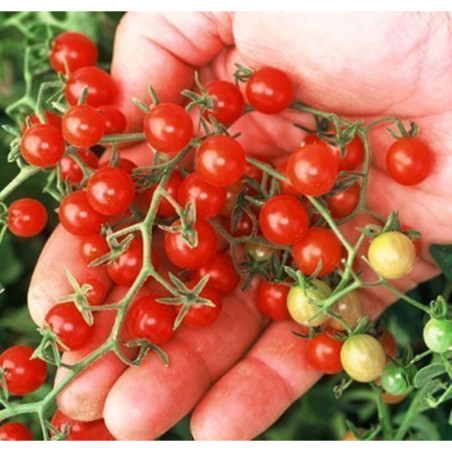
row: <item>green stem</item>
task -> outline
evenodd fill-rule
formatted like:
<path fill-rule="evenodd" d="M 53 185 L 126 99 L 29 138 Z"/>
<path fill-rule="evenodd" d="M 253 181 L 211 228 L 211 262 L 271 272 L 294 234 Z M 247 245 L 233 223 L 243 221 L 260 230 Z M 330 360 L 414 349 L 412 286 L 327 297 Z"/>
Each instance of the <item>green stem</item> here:
<path fill-rule="evenodd" d="M 4 201 L 11 193 L 29 178 L 35 175 L 39 172 L 39 168 L 31 166 L 24 166 L 20 171 L 0 192 L 0 202 Z"/>
<path fill-rule="evenodd" d="M 401 299 L 407 302 L 413 306 L 427 313 L 428 314 L 430 314 L 430 309 L 412 298 L 397 289 L 386 281 L 387 280 L 382 279 L 380 283 L 389 290 L 396 295 Z"/>

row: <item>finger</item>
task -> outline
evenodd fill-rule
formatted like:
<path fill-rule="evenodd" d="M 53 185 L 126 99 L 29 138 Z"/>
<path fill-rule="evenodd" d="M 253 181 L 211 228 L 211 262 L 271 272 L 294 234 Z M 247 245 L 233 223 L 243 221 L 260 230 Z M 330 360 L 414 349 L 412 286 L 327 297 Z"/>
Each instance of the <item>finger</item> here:
<path fill-rule="evenodd" d="M 158 437 L 191 410 L 211 384 L 241 357 L 258 335 L 263 327 L 262 321 L 255 309 L 250 303 L 252 295 L 247 293 L 224 299 L 224 309 L 216 323 L 211 326 L 199 330 L 182 328 L 178 331 L 175 339 L 163 348 L 169 355 L 170 364 L 166 369 L 155 354 L 148 355 L 138 367 L 130 368 L 118 379 L 107 398 L 104 411 L 104 418 L 109 429 L 116 438 L 123 440 L 150 440 Z"/>
<path fill-rule="evenodd" d="M 278 322 L 270 325 L 264 334 L 245 357 L 213 386 L 195 410 L 191 420 L 191 430 L 196 440 L 251 440 L 275 422 L 293 402 L 304 393 L 320 378 L 321 374 L 310 367 L 305 358 L 306 341 L 295 336 L 291 330 L 297 328 L 293 322 Z"/>

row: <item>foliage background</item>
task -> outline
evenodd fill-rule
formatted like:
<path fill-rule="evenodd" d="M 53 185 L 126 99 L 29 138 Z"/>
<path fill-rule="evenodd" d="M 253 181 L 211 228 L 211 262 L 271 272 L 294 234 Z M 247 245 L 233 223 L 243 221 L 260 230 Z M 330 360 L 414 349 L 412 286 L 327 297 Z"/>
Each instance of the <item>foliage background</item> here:
<path fill-rule="evenodd" d="M 376 411 L 373 394 L 367 386 L 356 384 L 346 391 L 339 400 L 334 399 L 333 388 L 338 379 L 325 378 L 289 409 L 276 424 L 262 434 L 260 440 L 319 440 L 340 439 L 346 429 L 345 419 L 349 419 L 358 426 L 368 427 L 377 422 Z M 20 24 L 35 21 L 50 24 L 56 28 L 78 30 L 92 36 L 100 46 L 101 62 L 110 62 L 114 31 L 123 13 L 90 13 L 86 12 L 56 13 L 42 12 L 6 13 L 0 12 L 0 124 L 11 123 L 5 112 L 5 108 L 22 94 L 24 86 L 22 74 L 24 49 L 26 44 Z M 0 280 L 7 289 L 0 296 L 0 351 L 14 344 L 25 344 L 36 346 L 41 338 L 28 314 L 26 303 L 27 290 L 35 263 L 46 239 L 57 222 L 56 214 L 52 213 L 46 230 L 39 236 L 25 241 L 8 235 L 0 247 Z M 421 351 L 425 348 L 420 334 L 424 320 L 420 311 L 400 302 L 393 305 L 385 314 L 389 328 L 401 346 L 411 344 L 415 351 Z M 427 412 L 417 418 L 415 438 L 452 440 L 452 428 L 448 424 L 449 410 L 444 406 L 439 409 Z M 25 195 L 42 199 L 50 213 L 57 207 L 49 195 L 42 195 L 43 179 L 38 177 L 30 180 L 15 193 L 11 200 Z M 420 286 L 411 294 L 426 303 L 448 288 L 445 276 L 439 277 Z M 15 174 L 16 166 L 6 163 L 9 136 L 1 130 L 0 135 L 0 186 L 4 186 Z M 189 420 L 185 418 L 165 435 L 164 439 L 190 439 Z M 407 401 L 391 408 L 395 417 L 406 409 Z M 39 427 L 34 419 L 23 419 L 37 434 Z M 37 399 L 47 390 L 48 386 L 27 397 Z"/>

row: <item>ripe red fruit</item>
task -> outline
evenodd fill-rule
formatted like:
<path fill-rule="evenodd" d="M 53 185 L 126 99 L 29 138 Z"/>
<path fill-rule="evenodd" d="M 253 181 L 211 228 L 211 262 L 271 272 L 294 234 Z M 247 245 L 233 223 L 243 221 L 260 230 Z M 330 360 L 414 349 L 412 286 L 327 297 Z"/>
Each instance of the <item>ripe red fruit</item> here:
<path fill-rule="evenodd" d="M 27 129 L 22 138 L 20 145 L 21 152 L 24 159 L 31 165 L 42 168 L 46 168 L 55 165 L 62 158 L 65 151 L 65 144 L 63 136 L 60 130 L 53 126 L 48 124 L 36 124 Z"/>
<path fill-rule="evenodd" d="M 321 268 L 319 272 L 319 276 L 325 276 L 336 270 L 340 263 L 342 255 L 342 247 L 340 241 L 332 231 L 321 227 L 311 227 L 300 241 L 295 244 L 292 249 L 292 255 L 297 265 L 302 272 L 307 275 L 312 275 L 321 263 Z"/>
<path fill-rule="evenodd" d="M 101 115 L 96 110 L 96 109 L 88 105 L 77 105 L 68 110 L 66 114 L 63 116 L 62 127 L 64 138 L 71 144 L 78 147 L 85 147 L 87 148 L 96 145 L 102 138 L 104 134 L 104 121 Z"/>
<path fill-rule="evenodd" d="M 138 299 L 131 307 L 126 318 L 126 326 L 129 333 L 134 339 L 145 339 L 156 345 L 163 345 L 172 339 L 174 335 L 173 327 L 176 316 L 173 306 L 160 303 L 156 301 L 159 297 L 150 295 Z"/>
<path fill-rule="evenodd" d="M 391 358 L 395 359 L 397 355 L 397 343 L 394 336 L 393 335 L 390 331 L 386 330 L 385 329 L 379 339 L 379 341 L 383 347 L 384 351 L 387 356 L 388 362 Z"/>
<path fill-rule="evenodd" d="M 356 208 L 358 204 L 359 200 L 360 192 L 360 187 L 359 183 L 355 183 L 344 190 L 338 191 L 331 195 L 327 196 L 326 200 L 328 208 L 330 211 L 333 217 L 338 219 L 346 217 L 352 213 Z"/>
<path fill-rule="evenodd" d="M 0 426 L 0 441 L 32 441 L 33 437 L 31 431 L 23 424 L 15 422 L 10 422 Z"/>
<path fill-rule="evenodd" d="M 337 153 L 339 160 L 339 171 L 352 171 L 358 169 L 362 165 L 364 161 L 365 153 L 363 142 L 359 136 L 355 136 L 351 142 L 347 144 L 344 157 L 340 157 L 340 148 L 337 149 Z"/>
<path fill-rule="evenodd" d="M 285 182 L 279 181 L 280 186 L 282 194 L 297 197 L 301 194 L 297 191 L 290 182 L 291 181 Z M 287 177 L 287 168 L 288 160 L 287 160 L 277 168 L 277 171 L 281 173 L 282 175 Z"/>
<path fill-rule="evenodd" d="M 181 205 L 184 206 L 191 202 L 195 204 L 196 208 L 196 214 L 198 218 L 209 219 L 218 215 L 226 201 L 226 191 L 224 187 L 215 187 L 206 182 L 199 173 L 193 172 L 184 179 L 180 185 L 178 192 L 178 200 Z"/>
<path fill-rule="evenodd" d="M 191 118 L 184 108 L 176 104 L 163 103 L 157 105 L 148 112 L 145 116 L 143 126 L 143 130 L 148 144 L 159 152 L 168 153 L 178 152 L 185 148 L 190 142 L 193 136 L 193 124 Z"/>
<path fill-rule="evenodd" d="M 60 164 L 61 172 L 61 176 L 63 181 L 69 180 L 72 184 L 76 184 L 80 183 L 83 179 L 83 174 L 82 170 L 77 162 L 73 158 L 71 155 L 69 155 L 62 158 Z M 92 169 L 97 169 L 98 165 L 98 159 L 95 153 L 89 149 L 79 149 L 76 153 L 77 157 L 88 167 Z"/>
<path fill-rule="evenodd" d="M 252 219 L 248 213 L 243 212 L 239 220 L 235 226 L 229 217 L 227 220 L 226 230 L 235 238 L 242 237 L 247 237 L 251 235 L 253 231 L 254 224 Z"/>
<path fill-rule="evenodd" d="M 13 202 L 8 209 L 7 225 L 10 231 L 15 235 L 21 237 L 31 237 L 40 233 L 44 228 L 47 222 L 48 218 L 46 210 L 42 203 L 34 199 L 28 198 L 24 198 Z"/>
<path fill-rule="evenodd" d="M 225 135 L 213 135 L 204 140 L 196 152 L 196 169 L 207 182 L 212 185 L 218 187 L 224 187 L 232 185 L 239 181 L 245 171 L 246 160 L 244 151 L 241 145 L 232 137 Z"/>
<path fill-rule="evenodd" d="M 226 200 L 220 213 L 220 215 L 226 217 L 230 217 L 232 213 L 237 202 L 237 199 L 244 187 L 241 182 L 237 182 L 236 184 L 226 187 Z"/>
<path fill-rule="evenodd" d="M 293 97 L 293 92 L 291 82 L 287 75 L 278 69 L 267 67 L 256 71 L 249 79 L 246 86 L 246 96 L 250 105 L 254 107 L 257 111 L 268 114 L 276 114 L 281 112 L 289 106 Z"/>
<path fill-rule="evenodd" d="M 389 149 L 386 156 L 386 164 L 388 172 L 395 181 L 403 185 L 416 185 L 423 181 L 431 173 L 434 161 L 434 156 L 427 144 L 418 138 L 409 138 L 398 139 Z"/>
<path fill-rule="evenodd" d="M 98 57 L 98 53 L 96 45 L 92 40 L 82 33 L 74 32 L 64 32 L 57 36 L 53 41 L 49 57 L 51 66 L 56 71 L 66 75 L 66 66 L 70 73 L 83 67 L 96 65 Z"/>
<path fill-rule="evenodd" d="M 83 239 L 80 246 L 80 253 L 84 260 L 88 265 L 95 260 L 105 255 L 111 251 L 106 240 L 104 237 L 98 234 L 90 235 Z"/>
<path fill-rule="evenodd" d="M 102 117 L 104 121 L 105 135 L 116 134 L 121 134 L 126 130 L 127 126 L 127 120 L 124 114 L 117 107 L 109 105 L 105 105 L 97 109 L 98 112 Z"/>
<path fill-rule="evenodd" d="M 263 234 L 270 242 L 281 245 L 291 245 L 301 239 L 307 231 L 309 226 L 309 218 L 305 207 L 299 200 L 293 197 L 285 195 L 280 195 L 272 198 L 265 202 L 260 212 L 259 219 L 259 225 Z"/>
<path fill-rule="evenodd" d="M 86 322 L 81 313 L 73 302 L 66 302 L 54 305 L 49 311 L 45 318 L 45 323 L 64 345 L 70 351 L 78 350 L 86 345 L 92 336 L 94 328 Z"/>
<path fill-rule="evenodd" d="M 287 174 L 290 181 L 294 188 L 302 194 L 312 196 L 319 196 L 327 193 L 333 188 L 339 171 L 337 159 L 329 147 L 323 143 L 316 143 L 303 146 L 295 150 L 289 159 L 287 166 Z"/>
<path fill-rule="evenodd" d="M 44 115 L 46 119 L 45 123 L 53 126 L 57 128 L 57 129 L 61 129 L 61 121 L 62 123 L 61 117 L 54 113 L 48 110 L 44 110 Z M 37 115 L 34 113 L 29 115 L 24 123 L 22 127 L 22 132 L 24 132 L 30 128 L 31 126 L 39 124 L 43 124 Z"/>
<path fill-rule="evenodd" d="M 87 195 L 90 205 L 98 212 L 106 216 L 114 216 L 119 215 L 127 211 L 134 199 L 135 195 L 135 188 L 134 183 L 130 175 L 123 169 L 116 167 L 105 167 L 97 170 L 88 182 L 87 187 Z"/>
<path fill-rule="evenodd" d="M 342 347 L 343 343 L 340 341 L 330 336 L 325 332 L 323 332 L 310 339 L 308 339 L 306 349 L 306 357 L 311 366 L 321 372 L 328 374 L 336 374 L 342 372 L 343 368 L 340 357 Z"/>
<path fill-rule="evenodd" d="M 66 196 L 61 203 L 58 214 L 59 216 L 60 222 L 67 231 L 75 235 L 88 235 L 97 234 L 100 230 L 105 221 L 105 217 L 92 208 L 89 202 L 85 191 L 76 191 Z"/>
<path fill-rule="evenodd" d="M 256 295 L 256 300 L 259 311 L 266 317 L 276 321 L 288 320 L 290 317 L 287 307 L 287 295 L 290 289 L 290 287 L 283 284 L 267 282 L 266 280 L 262 280 L 259 284 Z"/>
<path fill-rule="evenodd" d="M 198 219 L 194 226 L 197 236 L 197 246 L 190 247 L 179 232 L 174 233 L 170 232 L 166 232 L 164 243 L 166 253 L 170 261 L 177 266 L 189 270 L 194 270 L 206 264 L 213 258 L 217 251 L 219 241 L 214 229 L 209 223 L 202 219 Z M 178 220 L 172 225 L 180 227 L 180 220 Z"/>
<path fill-rule="evenodd" d="M 105 298 L 107 291 L 105 284 L 101 281 L 97 279 L 93 278 L 88 278 L 82 282 L 81 286 L 85 285 L 89 285 L 92 287 L 86 292 L 86 297 L 88 301 L 91 306 L 98 306 L 102 304 Z"/>
<path fill-rule="evenodd" d="M 213 110 L 206 110 L 204 113 L 205 118 L 209 119 L 210 114 L 219 122 L 225 125 L 231 125 L 239 119 L 243 112 L 245 104 L 244 98 L 240 90 L 232 83 L 221 80 L 210 83 L 205 87 L 210 97 L 214 98 L 214 106 Z"/>
<path fill-rule="evenodd" d="M 66 83 L 65 94 L 68 103 L 72 106 L 77 104 L 84 88 L 88 86 L 88 92 L 86 98 L 86 104 L 95 107 L 112 104 L 117 96 L 117 88 L 115 83 L 108 73 L 94 66 L 89 66 L 78 69 L 72 73 Z"/>
<path fill-rule="evenodd" d="M 38 389 L 45 381 L 47 374 L 47 364 L 39 358 L 30 359 L 35 351 L 31 347 L 25 346 L 13 346 L 3 352 L 0 356 L 0 369 L 3 374 L 6 383 L 7 389 L 10 394 L 19 396 L 31 393 Z"/>

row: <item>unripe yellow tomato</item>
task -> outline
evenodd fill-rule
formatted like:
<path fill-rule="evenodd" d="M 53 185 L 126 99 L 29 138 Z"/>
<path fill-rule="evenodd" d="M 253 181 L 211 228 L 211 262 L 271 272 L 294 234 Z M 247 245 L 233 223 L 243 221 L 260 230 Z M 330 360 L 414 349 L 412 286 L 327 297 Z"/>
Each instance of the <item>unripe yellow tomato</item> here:
<path fill-rule="evenodd" d="M 378 340 L 367 334 L 358 334 L 349 337 L 342 346 L 341 353 L 341 361 L 345 371 L 350 377 L 359 382 L 370 382 L 381 376 L 386 364 L 386 357 L 384 349 Z"/>
<path fill-rule="evenodd" d="M 320 280 L 314 280 L 308 287 L 304 288 L 297 286 L 292 287 L 289 292 L 287 298 L 287 308 L 293 320 L 302 325 L 309 327 L 319 326 L 328 320 L 328 316 L 326 313 L 322 313 L 313 319 L 313 316 L 320 312 L 320 308 L 313 303 L 317 302 L 321 302 L 327 298 L 331 294 L 331 290 L 327 284 Z"/>
<path fill-rule="evenodd" d="M 356 291 L 353 291 L 348 293 L 335 302 L 331 310 L 332 313 L 341 317 L 347 325 L 353 328 L 355 327 L 363 316 L 363 307 L 361 299 Z M 339 321 L 334 318 L 329 318 L 328 325 L 332 328 L 339 331 L 344 331 L 345 329 L 344 325 Z"/>
<path fill-rule="evenodd" d="M 396 231 L 381 233 L 371 243 L 368 252 L 368 258 L 371 266 L 376 273 L 382 277 L 388 279 L 399 279 L 409 274 L 414 266 L 416 259 L 416 253 L 415 248 L 412 242 L 407 236 L 400 232 Z"/>
<path fill-rule="evenodd" d="M 260 243 L 248 242 L 245 246 L 245 254 L 249 255 L 254 261 L 259 262 L 264 262 L 270 260 L 274 251 L 272 247 Z"/>

